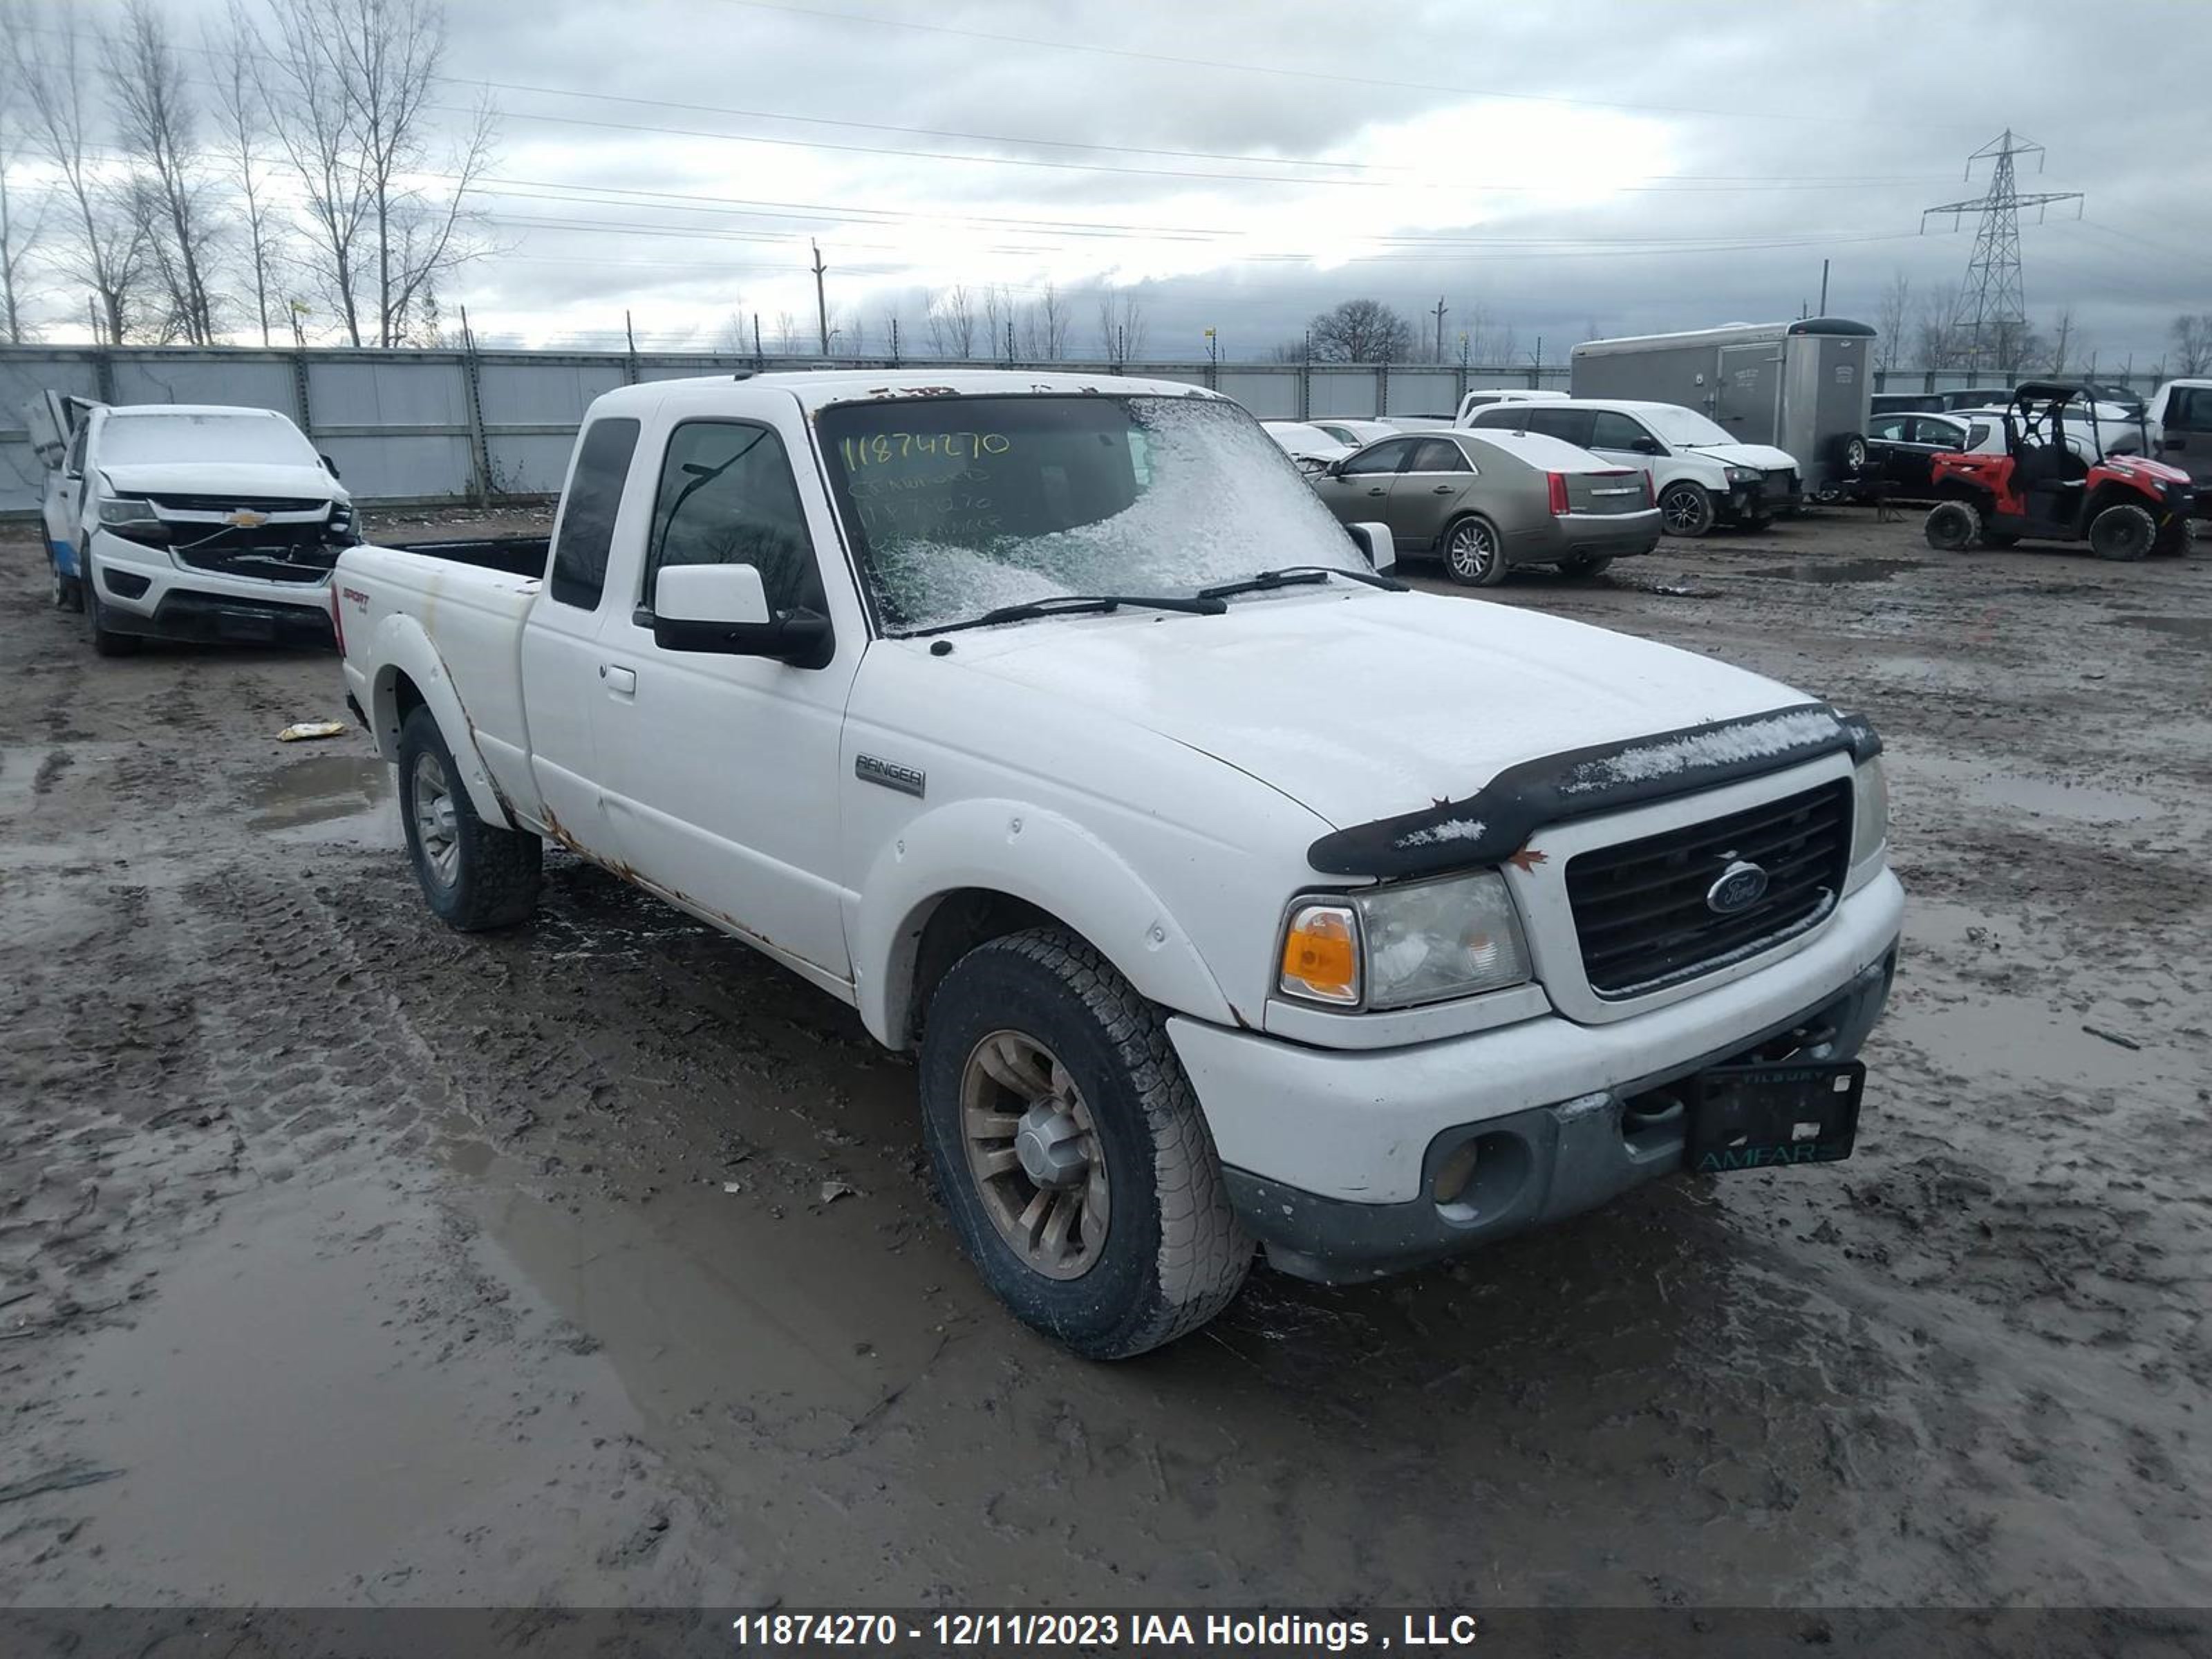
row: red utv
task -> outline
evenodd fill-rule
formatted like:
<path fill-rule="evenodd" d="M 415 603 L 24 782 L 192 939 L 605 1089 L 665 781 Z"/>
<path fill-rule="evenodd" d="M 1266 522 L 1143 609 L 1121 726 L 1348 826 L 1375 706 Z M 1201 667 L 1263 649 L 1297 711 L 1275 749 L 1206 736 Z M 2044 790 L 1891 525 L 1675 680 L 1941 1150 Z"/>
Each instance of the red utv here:
<path fill-rule="evenodd" d="M 2108 453 L 2108 446 L 2149 447 L 2138 420 L 2118 428 L 2108 419 L 2100 428 L 2095 390 L 2082 384 L 2028 382 L 2015 388 L 2003 417 L 2003 452 L 1937 454 L 1931 461 L 1931 483 L 1939 499 L 1923 522 L 1928 544 L 1941 550 L 2008 547 L 2021 540 L 2087 542 L 2099 558 L 2132 562 L 2150 554 L 2180 556 L 2188 550 L 2192 495 L 2190 477 L 2180 469 L 2132 453 Z"/>

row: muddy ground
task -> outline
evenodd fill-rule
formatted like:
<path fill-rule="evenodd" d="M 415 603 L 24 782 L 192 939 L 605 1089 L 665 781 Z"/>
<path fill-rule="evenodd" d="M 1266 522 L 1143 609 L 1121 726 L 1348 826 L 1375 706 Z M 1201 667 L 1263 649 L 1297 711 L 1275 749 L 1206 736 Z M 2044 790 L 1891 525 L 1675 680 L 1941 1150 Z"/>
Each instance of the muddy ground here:
<path fill-rule="evenodd" d="M 1858 1156 L 1839 1167 L 1661 1184 L 1580 1221 L 1376 1290 L 1320 1291 L 1264 1273 L 1209 1331 L 1135 1364 L 1085 1364 L 1012 1323 L 979 1289 L 935 1210 L 917 1140 L 911 1066 L 872 1047 L 852 1016 L 742 948 L 566 856 L 553 856 L 540 916 L 509 936 L 460 938 L 430 920 L 401 860 L 391 782 L 361 736 L 285 746 L 279 727 L 344 712 L 329 655 L 173 648 L 102 662 L 48 604 L 34 550 L 19 532 L 0 550 L 0 1585 L 13 1603 L 1003 1602 L 1613 1604 L 2210 1603 L 2212 986 L 2212 558 L 2117 568 L 2057 553 L 1930 555 L 1912 524 L 1846 512 L 1665 550 L 1589 585 L 1518 577 L 1495 595 L 1741 661 L 1870 714 L 1888 737 L 1910 951 L 1873 1067 Z"/>

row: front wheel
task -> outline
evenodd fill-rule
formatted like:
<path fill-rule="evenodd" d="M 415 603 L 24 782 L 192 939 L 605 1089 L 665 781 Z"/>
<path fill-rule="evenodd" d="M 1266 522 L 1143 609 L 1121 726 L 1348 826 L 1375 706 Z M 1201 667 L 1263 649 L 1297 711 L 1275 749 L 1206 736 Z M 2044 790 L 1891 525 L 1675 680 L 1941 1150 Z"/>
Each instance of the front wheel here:
<path fill-rule="evenodd" d="M 402 729 L 398 769 L 405 847 L 428 906 L 439 918 L 459 931 L 479 931 L 519 923 L 534 910 L 541 881 L 543 843 L 536 836 L 498 829 L 483 821 L 471 802 L 453 755 L 427 706 L 411 711 Z"/>
<path fill-rule="evenodd" d="M 1856 475 L 1863 471 L 1867 465 L 1869 452 L 1867 442 L 1863 435 L 1854 433 L 1847 434 L 1838 441 L 1836 447 L 1837 457 L 1846 474 Z"/>
<path fill-rule="evenodd" d="M 82 611 L 83 605 L 82 589 L 78 579 L 66 575 L 63 571 L 58 561 L 50 554 L 50 598 L 55 609 L 70 612 Z"/>
<path fill-rule="evenodd" d="M 1563 575 L 1573 578 L 1589 578 L 1602 573 L 1614 562 L 1611 556 L 1589 554 L 1577 554 L 1559 562 L 1558 568 Z"/>
<path fill-rule="evenodd" d="M 933 997 L 926 1018 L 920 1070 L 924 1132 L 938 1186 L 956 1233 L 988 1285 L 1017 1317 L 1087 1358 L 1126 1358 L 1169 1342 L 1205 1324 L 1232 1300 L 1249 1270 L 1255 1246 L 1231 1211 L 1214 1144 L 1158 1012 L 1085 942 L 1056 929 L 1032 929 L 983 943 L 955 964 Z"/>
<path fill-rule="evenodd" d="M 1470 516 L 1455 522 L 1446 533 L 1443 550 L 1444 569 L 1451 580 L 1463 586 L 1488 587 L 1503 581 L 1507 568 L 1497 530 L 1486 520 Z"/>
<path fill-rule="evenodd" d="M 1715 520 L 1715 510 L 1711 495 L 1701 486 L 1689 483 L 1680 483 L 1670 486 L 1661 494 L 1658 502 L 1665 531 L 1676 536 L 1702 536 L 1711 530 Z"/>
<path fill-rule="evenodd" d="M 1932 549 L 1945 551 L 1965 551 L 1975 546 L 1983 534 L 1980 514 L 1972 503 L 1957 500 L 1942 501 L 1931 508 L 1923 522 L 1923 537 Z"/>
<path fill-rule="evenodd" d="M 2193 520 L 2175 515 L 2158 533 L 2152 548 L 2153 556 L 2162 557 L 2185 557 L 2191 552 L 2195 533 Z"/>
<path fill-rule="evenodd" d="M 2109 507 L 2099 514 L 2090 526 L 2089 538 L 2092 551 L 2098 558 L 2115 562 L 2135 562 L 2145 557 L 2156 540 L 2156 523 L 2146 508 L 2124 503 Z"/>
<path fill-rule="evenodd" d="M 81 608 L 84 616 L 87 638 L 95 654 L 106 659 L 136 654 L 142 643 L 140 637 L 111 629 L 106 624 L 106 612 L 100 601 L 97 571 L 88 550 L 80 561 L 82 569 Z"/>

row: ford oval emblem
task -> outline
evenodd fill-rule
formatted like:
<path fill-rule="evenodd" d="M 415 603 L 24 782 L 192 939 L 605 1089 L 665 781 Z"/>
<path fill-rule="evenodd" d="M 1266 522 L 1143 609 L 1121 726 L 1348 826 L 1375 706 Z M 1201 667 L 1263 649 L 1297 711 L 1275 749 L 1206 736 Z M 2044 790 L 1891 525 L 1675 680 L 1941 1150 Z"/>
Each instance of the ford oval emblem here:
<path fill-rule="evenodd" d="M 1733 915 L 1748 909 L 1763 897 L 1768 886 L 1768 875 L 1760 866 L 1740 860 L 1731 862 L 1709 889 L 1705 898 L 1709 909 L 1719 915 Z"/>

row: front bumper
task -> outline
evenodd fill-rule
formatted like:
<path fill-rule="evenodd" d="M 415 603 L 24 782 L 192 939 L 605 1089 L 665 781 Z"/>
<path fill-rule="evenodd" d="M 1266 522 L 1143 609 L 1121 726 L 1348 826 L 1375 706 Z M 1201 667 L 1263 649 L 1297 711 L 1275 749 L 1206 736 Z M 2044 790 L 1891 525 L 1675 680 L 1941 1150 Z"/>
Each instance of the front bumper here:
<path fill-rule="evenodd" d="M 95 532 L 90 539 L 93 563 L 100 573 L 102 623 L 112 631 L 155 638 L 210 642 L 256 641 L 284 644 L 330 644 L 332 640 L 327 578 L 318 581 L 274 581 L 231 576 L 217 571 L 181 568 L 166 549 L 150 547 L 103 532 Z"/>
<path fill-rule="evenodd" d="M 1174 1017 L 1169 1032 L 1208 1120 L 1239 1216 L 1280 1264 L 1311 1278 L 1362 1277 L 1401 1270 L 1590 1206 L 1682 1165 L 1680 1124 L 1649 1121 L 1645 1109 L 1668 1085 L 1769 1046 L 1792 1032 L 1821 1030 L 1798 1045 L 1808 1056 L 1850 1058 L 1880 1015 L 1893 972 L 1904 896 L 1887 871 L 1843 902 L 1832 920 L 1804 945 L 1744 977 L 1629 1019 L 1584 1026 L 1553 1013 L 1474 1035 L 1382 1050 L 1323 1050 Z M 1471 1139 L 1482 1141 L 1472 1200 L 1439 1204 L 1431 1192 L 1440 1164 Z"/>

